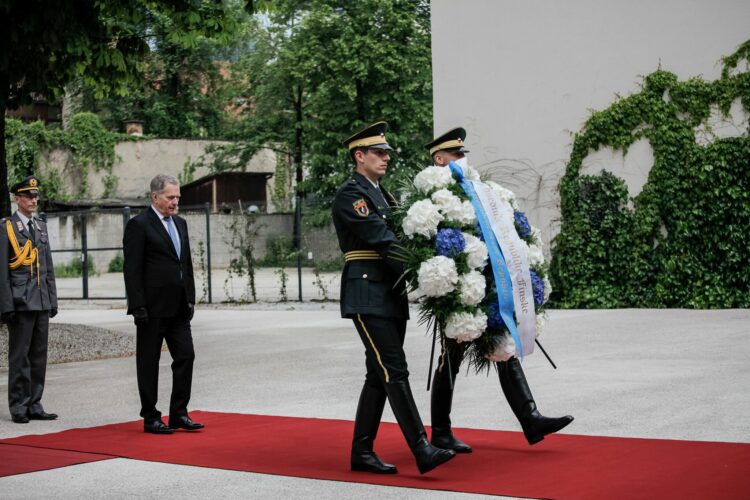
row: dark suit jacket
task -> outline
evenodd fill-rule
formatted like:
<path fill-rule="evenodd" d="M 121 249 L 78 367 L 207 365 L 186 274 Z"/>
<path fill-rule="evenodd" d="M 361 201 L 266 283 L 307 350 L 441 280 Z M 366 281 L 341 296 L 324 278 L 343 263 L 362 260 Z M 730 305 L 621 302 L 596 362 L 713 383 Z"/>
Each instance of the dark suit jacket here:
<path fill-rule="evenodd" d="M 365 177 L 356 172 L 338 190 L 334 199 L 332 211 L 333 220 L 342 252 L 368 250 L 376 252 L 381 258 L 377 260 L 354 260 L 346 263 L 342 274 L 340 302 L 342 317 L 354 317 L 357 313 L 390 318 L 408 319 L 409 315 L 404 279 L 399 280 L 404 270 L 403 263 L 394 258 L 393 253 L 400 243 L 393 229 L 391 209 L 396 202 L 381 186 L 382 196 Z"/>
<path fill-rule="evenodd" d="M 181 256 L 177 255 L 168 232 L 154 210 L 150 207 L 132 219 L 126 225 L 123 241 L 124 257 L 124 275 L 128 304 L 128 314 L 138 307 L 146 307 L 150 317 L 168 318 L 177 315 L 184 306 L 195 303 L 195 288 L 187 225 L 184 219 L 178 216 L 173 216 L 181 244 Z"/>

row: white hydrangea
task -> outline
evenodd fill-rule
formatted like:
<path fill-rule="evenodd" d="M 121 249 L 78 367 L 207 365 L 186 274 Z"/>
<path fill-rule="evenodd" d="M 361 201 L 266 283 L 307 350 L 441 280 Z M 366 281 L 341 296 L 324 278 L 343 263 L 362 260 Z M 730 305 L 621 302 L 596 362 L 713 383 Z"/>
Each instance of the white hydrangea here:
<path fill-rule="evenodd" d="M 437 232 L 438 224 L 443 220 L 443 216 L 436 205 L 429 200 L 419 200 L 409 208 L 402 224 L 403 229 L 405 234 L 410 238 L 415 234 L 419 234 L 428 237 L 434 236 Z"/>
<path fill-rule="evenodd" d="M 549 298 L 550 295 L 552 290 L 551 283 L 548 277 L 544 275 L 543 279 L 544 287 L 544 302 L 546 303 Z"/>
<path fill-rule="evenodd" d="M 454 183 L 450 169 L 445 167 L 431 166 L 422 170 L 415 176 L 414 185 L 417 190 L 424 193 L 429 193 L 435 190 L 444 188 Z"/>
<path fill-rule="evenodd" d="M 484 276 L 480 272 L 473 270 L 468 273 L 461 275 L 458 280 L 461 303 L 467 306 L 476 306 L 485 298 L 485 290 L 486 284 Z"/>
<path fill-rule="evenodd" d="M 545 258 L 541 247 L 535 244 L 531 244 L 533 245 L 528 245 L 528 262 L 530 266 L 538 266 L 544 264 Z"/>
<path fill-rule="evenodd" d="M 536 313 L 536 337 L 540 336 L 542 331 L 548 322 L 548 318 L 546 312 L 541 313 Z"/>
<path fill-rule="evenodd" d="M 489 185 L 502 201 L 509 203 L 513 209 L 517 211 L 519 209 L 514 193 L 511 191 L 492 181 L 487 181 L 486 184 Z"/>
<path fill-rule="evenodd" d="M 498 340 L 492 353 L 487 356 L 487 359 L 492 362 L 500 362 L 507 361 L 513 357 L 516 353 L 516 346 L 514 341 L 511 336 L 506 334 L 501 336 Z"/>
<path fill-rule="evenodd" d="M 437 297 L 446 295 L 454 290 L 459 278 L 455 262 L 453 259 L 442 256 L 436 256 L 421 263 L 420 267 L 417 274 L 418 282 L 418 288 L 417 292 L 419 296 Z"/>
<path fill-rule="evenodd" d="M 480 175 L 478 171 L 469 165 L 464 165 L 466 166 L 462 166 L 463 174 L 465 179 L 473 181 L 480 181 Z"/>
<path fill-rule="evenodd" d="M 460 213 L 456 216 L 456 220 L 462 224 L 467 225 L 472 225 L 476 224 L 477 220 L 475 211 L 473 206 L 470 201 L 462 201 L 460 209 Z"/>
<path fill-rule="evenodd" d="M 488 251 L 485 243 L 475 236 L 464 232 L 462 233 L 466 243 L 464 251 L 467 255 L 467 263 L 470 268 L 482 270 L 486 266 L 488 258 Z"/>
<path fill-rule="evenodd" d="M 449 316 L 445 329 L 445 333 L 446 337 L 454 339 L 459 342 L 468 342 L 480 337 L 485 331 L 487 324 L 487 316 L 482 312 L 477 312 L 475 315 L 467 312 L 458 312 Z"/>
<path fill-rule="evenodd" d="M 462 215 L 462 202 L 460 198 L 453 194 L 450 190 L 443 188 L 433 193 L 431 199 L 435 205 L 437 205 L 446 220 L 458 220 Z"/>

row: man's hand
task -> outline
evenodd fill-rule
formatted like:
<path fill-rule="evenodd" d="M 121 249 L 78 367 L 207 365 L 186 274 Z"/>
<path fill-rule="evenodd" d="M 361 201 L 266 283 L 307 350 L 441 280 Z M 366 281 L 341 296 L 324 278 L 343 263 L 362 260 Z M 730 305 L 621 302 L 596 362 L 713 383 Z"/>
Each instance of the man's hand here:
<path fill-rule="evenodd" d="M 134 309 L 132 313 L 134 318 L 134 322 L 136 326 L 143 326 L 147 324 L 149 319 L 148 317 L 148 313 L 145 307 L 139 307 Z"/>
<path fill-rule="evenodd" d="M 194 305 L 195 304 L 189 304 L 188 319 L 188 321 L 191 321 L 193 318 L 195 310 Z"/>
<path fill-rule="evenodd" d="M 49 318 L 54 318 L 58 313 L 58 308 L 51 308 L 49 311 Z"/>
<path fill-rule="evenodd" d="M 3 322 L 7 324 L 15 324 L 17 320 L 17 317 L 15 311 L 11 311 L 3 313 L 2 313 L 1 317 L 2 321 Z"/>

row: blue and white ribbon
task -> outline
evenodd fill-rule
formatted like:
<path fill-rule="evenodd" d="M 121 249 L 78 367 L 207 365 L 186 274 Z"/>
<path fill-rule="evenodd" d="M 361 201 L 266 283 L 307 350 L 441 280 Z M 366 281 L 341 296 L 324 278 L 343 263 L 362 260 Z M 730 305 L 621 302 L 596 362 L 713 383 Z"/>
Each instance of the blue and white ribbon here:
<path fill-rule="evenodd" d="M 529 266 L 519 237 L 515 229 L 512 209 L 506 206 L 493 190 L 484 183 L 464 179 L 462 167 L 453 161 L 448 166 L 470 199 L 479 223 L 482 234 L 488 249 L 489 258 L 496 284 L 500 314 L 516 345 L 519 358 L 533 352 L 536 335 L 536 322 L 531 281 L 529 271 Z"/>

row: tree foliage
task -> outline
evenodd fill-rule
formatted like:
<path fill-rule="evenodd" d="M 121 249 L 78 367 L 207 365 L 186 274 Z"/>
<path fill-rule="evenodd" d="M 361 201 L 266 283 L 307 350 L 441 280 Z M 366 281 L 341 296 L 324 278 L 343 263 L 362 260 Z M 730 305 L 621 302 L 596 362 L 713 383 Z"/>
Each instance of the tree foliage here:
<path fill-rule="evenodd" d="M 144 57 L 149 53 L 153 22 L 157 17 L 168 21 L 169 30 L 165 37 L 170 43 L 183 47 L 196 47 L 201 36 L 220 37 L 234 29 L 238 21 L 226 8 L 223 2 L 211 0 L 74 0 L 51 3 L 40 0 L 0 0 L 0 15 L 6 21 L 0 33 L 0 113 L 4 119 L 0 121 L 0 216 L 10 212 L 7 179 L 8 170 L 5 153 L 5 111 L 29 102 L 34 95 L 53 100 L 60 97 L 66 84 L 81 77 L 85 84 L 94 86 L 98 98 L 113 93 L 123 94 L 139 81 L 144 67 Z"/>
<path fill-rule="evenodd" d="M 326 207 L 338 186 L 351 172 L 351 161 L 341 141 L 369 123 L 384 119 L 390 123 L 389 141 L 396 150 L 389 174 L 389 182 L 412 175 L 428 160 L 422 146 L 430 139 L 432 120 L 432 100 L 429 3 L 421 0 L 365 0 L 354 2 L 327 0 L 280 0 L 254 28 L 254 51 L 235 65 L 236 84 L 247 100 L 246 118 L 240 132 L 243 144 L 216 153 L 215 168 L 233 168 L 242 165 L 252 152 L 265 145 L 291 158 L 296 170 L 296 179 L 306 193 Z"/>

